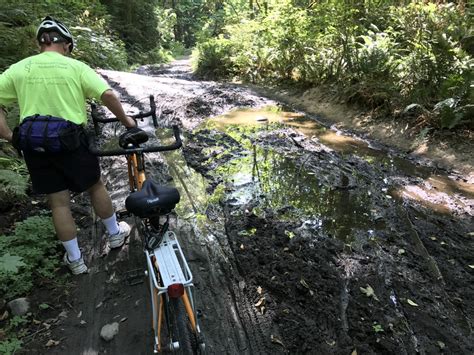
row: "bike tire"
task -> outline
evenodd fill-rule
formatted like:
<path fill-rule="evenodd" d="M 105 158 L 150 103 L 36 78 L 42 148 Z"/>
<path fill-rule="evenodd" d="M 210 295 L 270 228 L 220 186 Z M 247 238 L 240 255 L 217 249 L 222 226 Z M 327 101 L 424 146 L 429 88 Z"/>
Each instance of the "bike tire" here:
<path fill-rule="evenodd" d="M 174 353 L 186 355 L 193 354 L 197 354 L 197 342 L 196 337 L 192 330 L 184 305 L 181 299 L 169 299 L 169 309 L 172 314 L 173 321 L 172 324 L 172 334 L 173 340 L 179 341 L 179 350 Z"/>

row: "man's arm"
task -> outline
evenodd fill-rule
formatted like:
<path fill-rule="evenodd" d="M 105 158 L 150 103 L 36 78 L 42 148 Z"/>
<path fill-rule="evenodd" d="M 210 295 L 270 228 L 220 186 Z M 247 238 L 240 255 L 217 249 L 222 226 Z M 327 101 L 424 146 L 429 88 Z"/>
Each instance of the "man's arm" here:
<path fill-rule="evenodd" d="M 9 142 L 13 141 L 12 140 L 12 132 L 7 124 L 6 117 L 6 113 L 4 109 L 0 106 L 0 138 L 6 139 Z"/>
<path fill-rule="evenodd" d="M 101 99 L 103 103 L 121 122 L 125 127 L 129 128 L 136 127 L 136 122 L 130 117 L 126 115 L 120 102 L 116 96 L 110 88 L 101 95 Z"/>

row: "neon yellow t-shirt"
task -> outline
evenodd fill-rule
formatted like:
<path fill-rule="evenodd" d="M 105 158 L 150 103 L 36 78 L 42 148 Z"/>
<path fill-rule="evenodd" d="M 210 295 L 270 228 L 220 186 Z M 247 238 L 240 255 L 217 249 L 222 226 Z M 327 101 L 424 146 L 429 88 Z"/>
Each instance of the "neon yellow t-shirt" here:
<path fill-rule="evenodd" d="M 37 114 L 42 115 L 49 115 L 62 118 L 78 124 L 85 124 L 87 120 L 86 107 L 86 99 L 93 98 L 100 100 L 101 95 L 110 88 L 105 81 L 92 69 L 87 65 L 77 60 L 64 56 L 59 53 L 50 51 L 29 57 L 14 64 L 0 75 L 0 105 L 9 105 L 17 101 L 20 109 L 20 121 L 29 116 Z"/>

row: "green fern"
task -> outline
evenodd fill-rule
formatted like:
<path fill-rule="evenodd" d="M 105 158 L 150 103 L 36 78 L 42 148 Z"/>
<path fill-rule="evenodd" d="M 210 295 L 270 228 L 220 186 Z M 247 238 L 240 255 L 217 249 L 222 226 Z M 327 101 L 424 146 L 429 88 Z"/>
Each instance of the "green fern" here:
<path fill-rule="evenodd" d="M 0 293 L 7 299 L 27 294 L 34 285 L 34 280 L 40 278 L 53 278 L 55 270 L 58 266 L 60 258 L 58 256 L 58 243 L 56 239 L 51 217 L 44 215 L 30 217 L 22 222 L 15 223 L 15 230 L 13 235 L 0 235 Z M 16 267 L 19 274 L 13 271 Z M 21 273 L 21 277 L 17 276 Z"/>
<path fill-rule="evenodd" d="M 27 196 L 26 191 L 28 187 L 28 181 L 25 176 L 11 170 L 0 169 L 0 196 L 4 199 L 22 199 Z"/>

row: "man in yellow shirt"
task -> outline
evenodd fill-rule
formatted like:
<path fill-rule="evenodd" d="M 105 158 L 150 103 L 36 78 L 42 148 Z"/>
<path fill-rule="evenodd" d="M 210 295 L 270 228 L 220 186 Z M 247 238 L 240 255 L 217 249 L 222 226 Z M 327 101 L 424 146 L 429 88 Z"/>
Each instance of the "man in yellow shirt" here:
<path fill-rule="evenodd" d="M 43 117 L 47 120 L 53 117 L 58 118 L 61 122 L 80 129 L 87 122 L 86 99 L 91 98 L 100 99 L 121 122 L 127 128 L 136 127 L 135 121 L 126 115 L 120 102 L 104 80 L 100 77 L 86 64 L 68 57 L 74 46 L 74 41 L 70 32 L 64 24 L 48 16 L 41 23 L 37 32 L 37 39 L 41 48 L 41 53 L 27 58 L 13 65 L 0 75 L 0 137 L 12 142 L 12 132 L 7 125 L 5 112 L 3 106 L 17 102 L 20 109 L 20 122 L 31 121 L 38 117 Z M 82 139 L 78 147 L 69 151 L 52 152 L 41 150 L 22 149 L 31 178 L 34 192 L 46 194 L 52 211 L 53 221 L 57 235 L 66 249 L 64 262 L 74 274 L 84 273 L 88 270 L 78 246 L 76 226 L 70 210 L 70 192 L 88 192 L 96 213 L 102 220 L 107 230 L 110 247 L 115 248 L 122 246 L 130 232 L 130 226 L 125 222 L 117 222 L 111 199 L 100 177 L 100 170 L 98 159 L 89 152 L 85 143 Z"/>

